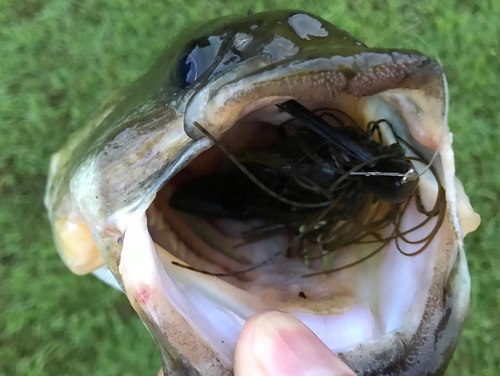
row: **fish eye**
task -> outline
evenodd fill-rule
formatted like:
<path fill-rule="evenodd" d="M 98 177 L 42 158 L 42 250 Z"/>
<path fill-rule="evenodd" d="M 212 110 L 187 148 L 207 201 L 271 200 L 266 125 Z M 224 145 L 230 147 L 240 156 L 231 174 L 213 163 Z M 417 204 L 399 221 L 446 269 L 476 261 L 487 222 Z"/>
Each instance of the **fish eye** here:
<path fill-rule="evenodd" d="M 218 56 L 222 42 L 222 38 L 217 36 L 210 36 L 210 37 L 197 40 L 191 43 L 184 50 L 177 62 L 175 73 L 176 80 L 181 88 L 187 88 L 189 87 L 220 60 Z"/>
<path fill-rule="evenodd" d="M 196 62 L 192 56 L 188 55 L 183 55 L 179 60 L 177 64 L 177 77 L 181 86 L 185 88 L 192 84 L 198 77 L 198 70 Z"/>

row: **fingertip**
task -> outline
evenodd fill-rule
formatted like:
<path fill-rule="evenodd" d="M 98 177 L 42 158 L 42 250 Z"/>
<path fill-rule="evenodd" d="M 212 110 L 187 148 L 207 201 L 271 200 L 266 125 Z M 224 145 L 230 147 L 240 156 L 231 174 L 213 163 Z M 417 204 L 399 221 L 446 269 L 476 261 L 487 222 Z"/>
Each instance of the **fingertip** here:
<path fill-rule="evenodd" d="M 338 356 L 329 350 L 312 331 L 296 318 L 288 314 L 275 311 L 270 311 L 252 317 L 245 325 L 241 333 L 236 349 L 234 370 L 236 376 L 257 376 L 261 375 L 272 376 L 310 376 L 315 375 L 348 376 L 355 375 L 341 360 Z"/>

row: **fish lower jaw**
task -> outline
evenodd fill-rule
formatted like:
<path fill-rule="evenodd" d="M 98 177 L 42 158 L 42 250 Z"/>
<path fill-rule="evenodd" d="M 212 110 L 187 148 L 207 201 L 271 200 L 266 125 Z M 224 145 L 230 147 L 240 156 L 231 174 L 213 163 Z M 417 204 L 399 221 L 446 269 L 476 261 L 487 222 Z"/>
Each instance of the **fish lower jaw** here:
<path fill-rule="evenodd" d="M 172 324 L 172 307 L 184 319 L 177 324 L 181 327 L 189 325 L 226 367 L 232 367 L 234 348 L 243 325 L 253 314 L 267 310 L 278 310 L 288 312 L 302 321 L 334 352 L 345 352 L 360 346 L 392 338 L 411 337 L 421 321 L 434 273 L 433 267 L 441 238 L 440 232 L 425 252 L 413 257 L 403 256 L 391 243 L 374 257 L 359 265 L 336 273 L 307 278 L 302 278 L 307 270 L 302 261 L 279 258 L 257 270 L 239 277 L 216 277 L 183 268 L 172 262 L 188 265 L 187 260 L 201 269 L 206 268 L 213 271 L 235 270 L 231 263 L 222 268 L 203 260 L 188 248 L 182 238 L 171 229 L 167 223 L 160 221 L 150 208 L 148 215 L 142 213 L 127 220 L 119 269 L 125 291 L 135 309 L 151 321 L 165 336 Z M 370 246 L 341 249 L 332 267 L 348 263 L 371 251 Z M 277 237 L 252 244 L 247 250 L 258 259 L 258 250 L 283 246 L 285 240 Z M 421 215 L 413 205 L 408 211 L 405 227 L 421 221 Z M 431 222 L 411 235 L 416 239 L 425 235 L 435 225 Z M 409 253 L 418 249 L 418 245 L 404 244 L 404 251 Z M 168 243 L 154 235 L 155 231 L 167 234 Z"/>

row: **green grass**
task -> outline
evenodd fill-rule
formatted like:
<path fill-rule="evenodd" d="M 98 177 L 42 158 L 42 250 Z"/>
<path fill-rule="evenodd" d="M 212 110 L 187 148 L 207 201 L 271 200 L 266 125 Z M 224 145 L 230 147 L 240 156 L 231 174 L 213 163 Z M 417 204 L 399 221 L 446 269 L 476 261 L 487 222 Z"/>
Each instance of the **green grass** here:
<path fill-rule="evenodd" d="M 371 2 L 358 0 L 314 1 L 275 0 L 271 8 L 264 0 L 198 2 L 193 7 L 181 0 L 93 0 L 72 2 L 64 0 L 0 0 L 0 370 L 0 375 L 155 375 L 160 365 L 158 353 L 150 337 L 124 297 L 91 277 L 74 277 L 61 263 L 54 248 L 42 201 L 49 156 L 63 145 L 69 134 L 81 124 L 92 110 L 114 91 L 146 71 L 158 53 L 183 27 L 226 14 L 245 14 L 247 10 L 261 11 L 266 9 L 295 8 L 313 12 L 346 29 L 371 46 L 404 47 L 418 49 L 440 58 L 447 71 L 451 94 L 450 125 L 453 131 L 458 171 L 474 206 L 484 219 L 480 229 L 466 240 L 473 285 L 471 312 L 447 375 L 496 375 L 500 368 L 499 319 L 499 182 L 498 71 L 499 3 L 495 0 L 477 2 L 445 0 L 401 1 L 391 0 Z"/>

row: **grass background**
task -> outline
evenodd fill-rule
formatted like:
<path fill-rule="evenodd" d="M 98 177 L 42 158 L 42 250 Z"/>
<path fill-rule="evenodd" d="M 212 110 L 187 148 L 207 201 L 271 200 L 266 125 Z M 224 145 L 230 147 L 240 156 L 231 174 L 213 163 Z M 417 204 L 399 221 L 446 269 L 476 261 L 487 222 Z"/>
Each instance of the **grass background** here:
<path fill-rule="evenodd" d="M 227 14 L 245 15 L 248 9 L 256 11 L 289 8 L 303 9 L 319 15 L 373 46 L 414 48 L 440 58 L 447 72 L 451 93 L 450 125 L 453 130 L 458 171 L 475 208 L 482 216 L 483 222 L 479 230 L 466 239 L 473 285 L 471 310 L 458 349 L 446 375 L 497 375 L 500 368 L 499 283 L 499 138 L 498 40 L 499 34 L 499 1 L 407 0 L 363 1 L 359 0 L 313 1 L 278 0 L 274 1 L 197 1 L 190 4 L 184 0 L 80 0 L 0 0 L 0 359 L 0 375 L 155 375 L 160 365 L 158 353 L 150 337 L 124 297 L 91 277 L 74 277 L 61 263 L 54 248 L 42 202 L 49 156 L 63 145 L 69 134 L 112 92 L 145 72 L 165 45 L 184 27 Z"/>

